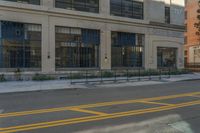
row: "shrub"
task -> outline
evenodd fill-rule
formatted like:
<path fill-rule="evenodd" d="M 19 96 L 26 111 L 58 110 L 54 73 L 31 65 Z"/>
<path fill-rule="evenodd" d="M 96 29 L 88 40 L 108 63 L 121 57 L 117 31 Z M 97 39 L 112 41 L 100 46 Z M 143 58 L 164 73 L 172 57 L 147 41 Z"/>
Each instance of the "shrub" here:
<path fill-rule="evenodd" d="M 0 82 L 5 82 L 6 80 L 5 76 L 6 75 L 2 74 L 0 76 Z"/>
<path fill-rule="evenodd" d="M 80 73 L 71 73 L 69 78 L 72 79 L 84 79 L 85 78 L 84 74 Z"/>
<path fill-rule="evenodd" d="M 111 72 L 105 71 L 107 72 L 103 72 L 102 75 L 102 77 L 109 78 L 109 77 L 113 77 L 115 75 Z"/>
<path fill-rule="evenodd" d="M 37 81 L 42 81 L 51 80 L 55 80 L 55 78 L 51 76 L 39 74 L 35 74 L 32 79 L 32 80 Z"/>
<path fill-rule="evenodd" d="M 171 70 L 170 73 L 172 75 L 178 75 L 183 74 L 187 74 L 191 73 L 191 72 L 185 69 L 180 69 L 176 70 Z"/>
<path fill-rule="evenodd" d="M 21 75 L 21 71 L 18 67 L 14 72 L 15 74 L 15 80 L 20 81 L 22 80 Z"/>

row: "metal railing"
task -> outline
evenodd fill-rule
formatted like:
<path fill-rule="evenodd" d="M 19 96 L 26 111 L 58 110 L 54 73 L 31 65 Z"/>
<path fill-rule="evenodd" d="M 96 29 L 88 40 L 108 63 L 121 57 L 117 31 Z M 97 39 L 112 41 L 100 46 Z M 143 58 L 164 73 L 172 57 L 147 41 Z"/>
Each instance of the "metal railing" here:
<path fill-rule="evenodd" d="M 86 70 L 82 71 L 70 72 L 70 76 L 69 76 L 71 85 L 72 84 L 77 84 L 82 83 L 86 84 L 93 83 L 97 83 L 114 82 L 131 82 L 145 80 L 161 80 L 164 78 L 170 78 L 171 76 L 171 69 L 163 69 L 153 70 L 135 69 L 126 69 L 124 70 Z"/>
<path fill-rule="evenodd" d="M 200 72 L 200 63 L 185 63 L 185 68 L 190 70 L 194 72 Z"/>
<path fill-rule="evenodd" d="M 19 81 L 24 80 L 26 81 L 31 80 L 35 81 L 56 80 L 65 80 L 70 83 L 73 84 L 77 84 L 81 83 L 83 84 L 96 83 L 117 82 L 129 82 L 149 80 L 160 80 L 171 77 L 171 75 L 177 75 L 182 74 L 191 73 L 191 71 L 187 69 L 181 69 L 181 70 L 166 68 L 168 69 L 160 69 L 152 70 L 154 69 L 146 70 L 142 69 L 121 69 L 105 70 L 101 70 L 87 69 L 83 70 L 65 71 L 54 73 L 45 73 L 37 72 L 39 73 L 20 72 L 22 71 L 11 73 L 1 73 L 0 76 L 8 81 Z"/>

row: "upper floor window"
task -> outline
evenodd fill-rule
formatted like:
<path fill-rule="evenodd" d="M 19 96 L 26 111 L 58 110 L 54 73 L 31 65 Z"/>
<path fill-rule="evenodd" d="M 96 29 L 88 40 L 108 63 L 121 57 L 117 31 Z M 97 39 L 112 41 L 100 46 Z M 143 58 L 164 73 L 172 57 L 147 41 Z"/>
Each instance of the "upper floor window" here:
<path fill-rule="evenodd" d="M 189 12 L 185 11 L 185 20 L 187 20 L 187 16 L 188 14 L 187 13 Z"/>
<path fill-rule="evenodd" d="M 98 13 L 99 11 L 99 0 L 55 0 L 55 6 L 56 8 L 60 8 L 72 10 L 81 11 L 89 12 Z"/>
<path fill-rule="evenodd" d="M 40 0 L 3 0 L 6 1 L 17 2 L 30 4 L 39 5 L 40 5 Z"/>
<path fill-rule="evenodd" d="M 170 24 L 170 7 L 165 7 L 165 23 Z"/>
<path fill-rule="evenodd" d="M 132 0 L 111 0 L 110 3 L 110 9 L 111 15 L 126 17 L 130 18 L 139 19 L 143 19 L 143 3 L 141 2 L 136 1 Z"/>

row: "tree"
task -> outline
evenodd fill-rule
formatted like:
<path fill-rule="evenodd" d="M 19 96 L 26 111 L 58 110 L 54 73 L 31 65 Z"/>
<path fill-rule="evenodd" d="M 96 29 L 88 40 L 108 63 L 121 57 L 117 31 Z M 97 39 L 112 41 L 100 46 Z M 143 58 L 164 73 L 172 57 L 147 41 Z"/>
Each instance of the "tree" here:
<path fill-rule="evenodd" d="M 198 2 L 199 9 L 198 7 L 197 13 L 197 17 L 198 21 L 194 24 L 194 27 L 197 29 L 196 34 L 198 37 L 199 45 L 200 43 L 200 0 Z"/>

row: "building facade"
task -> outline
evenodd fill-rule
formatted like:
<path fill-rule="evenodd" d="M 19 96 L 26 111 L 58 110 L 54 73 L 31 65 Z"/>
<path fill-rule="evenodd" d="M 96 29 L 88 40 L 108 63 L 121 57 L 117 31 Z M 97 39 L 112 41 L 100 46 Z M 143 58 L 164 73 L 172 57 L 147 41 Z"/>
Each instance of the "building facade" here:
<path fill-rule="evenodd" d="M 23 71 L 51 73 L 69 70 L 98 69 L 129 68 L 134 68 L 155 69 L 165 67 L 184 68 L 184 33 L 184 0 L 0 0 L 0 7 L 0 68 L 1 72 L 13 71 L 20 68 Z"/>
<path fill-rule="evenodd" d="M 185 37 L 185 62 L 190 63 L 200 63 L 200 39 L 198 35 L 196 35 L 197 30 L 194 26 L 195 23 L 198 22 L 197 17 L 197 11 L 199 7 L 198 2 L 198 0 L 187 0 L 186 3 L 185 13 L 186 17 L 184 18 L 186 18 L 185 22 L 187 31 L 186 30 Z"/>

